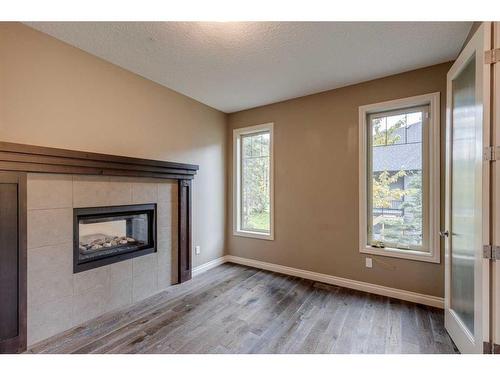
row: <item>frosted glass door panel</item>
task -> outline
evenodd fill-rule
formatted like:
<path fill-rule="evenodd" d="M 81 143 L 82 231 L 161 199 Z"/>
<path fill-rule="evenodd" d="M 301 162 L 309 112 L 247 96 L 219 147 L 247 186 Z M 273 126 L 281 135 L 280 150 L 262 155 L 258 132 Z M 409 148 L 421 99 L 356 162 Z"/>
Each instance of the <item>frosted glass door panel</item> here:
<path fill-rule="evenodd" d="M 473 336 L 474 330 L 474 278 L 475 248 L 478 241 L 476 237 L 482 235 L 474 230 L 478 227 L 474 221 L 479 219 L 475 213 L 476 197 L 480 192 L 476 191 L 476 180 L 481 178 L 481 169 L 476 167 L 476 148 L 478 143 L 476 139 L 476 125 L 475 60 L 473 56 L 458 76 L 453 80 L 452 137 L 452 159 L 451 228 L 451 308 Z"/>

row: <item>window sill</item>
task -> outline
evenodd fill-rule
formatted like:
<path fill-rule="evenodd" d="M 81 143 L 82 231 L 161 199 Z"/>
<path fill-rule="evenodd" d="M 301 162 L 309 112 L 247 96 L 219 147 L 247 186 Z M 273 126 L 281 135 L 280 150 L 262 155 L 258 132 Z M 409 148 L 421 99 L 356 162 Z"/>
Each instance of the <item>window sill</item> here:
<path fill-rule="evenodd" d="M 247 231 L 237 230 L 233 232 L 233 235 L 243 237 L 266 240 L 274 240 L 274 236 L 272 233 L 268 234 L 257 232 Z"/>
<path fill-rule="evenodd" d="M 418 261 L 433 263 L 440 263 L 439 252 L 427 252 L 411 250 L 406 250 L 394 248 L 377 248 L 370 246 L 365 246 L 360 249 L 360 253 L 391 257 L 404 259 Z"/>

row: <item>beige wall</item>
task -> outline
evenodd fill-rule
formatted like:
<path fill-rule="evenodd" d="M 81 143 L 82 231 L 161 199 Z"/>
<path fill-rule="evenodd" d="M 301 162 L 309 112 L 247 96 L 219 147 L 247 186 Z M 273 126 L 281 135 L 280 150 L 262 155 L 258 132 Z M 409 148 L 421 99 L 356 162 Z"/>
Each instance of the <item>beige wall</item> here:
<path fill-rule="evenodd" d="M 200 171 L 194 182 L 194 220 L 193 245 L 201 245 L 202 254 L 194 257 L 194 266 L 199 265 L 221 256 L 225 248 L 230 254 L 438 296 L 443 296 L 443 265 L 374 256 L 374 269 L 366 269 L 357 248 L 358 229 L 357 132 L 358 106 L 371 103 L 437 91 L 441 91 L 442 125 L 444 129 L 445 79 L 450 64 L 444 64 L 322 93 L 232 114 L 228 116 L 193 100 L 18 23 L 0 23 L 0 140 L 5 141 L 200 164 Z M 275 122 L 276 240 L 270 241 L 232 237 L 231 146 L 226 147 L 226 136 L 231 141 L 233 128 L 270 122 Z M 228 240 L 224 247 L 224 232 Z"/>
<path fill-rule="evenodd" d="M 269 241 L 232 236 L 232 144 L 228 148 L 228 233 L 227 247 L 229 254 L 312 271 L 438 296 L 444 296 L 444 265 L 384 257 L 374 256 L 373 269 L 366 269 L 364 263 L 365 256 L 358 252 L 358 107 L 362 105 L 433 92 L 441 92 L 441 128 L 444 135 L 446 74 L 452 64 L 447 63 L 309 96 L 231 114 L 228 118 L 228 139 L 232 139 L 232 129 L 274 121 L 275 183 L 275 241 Z"/>
<path fill-rule="evenodd" d="M 194 182 L 193 193 L 194 204 L 193 245 L 201 245 L 202 254 L 194 257 L 194 266 L 205 263 L 222 255 L 224 250 L 225 214 L 225 195 L 226 115 L 211 108 L 46 35 L 18 23 L 0 23 L 0 140 L 4 141 L 172 161 L 200 164 L 200 170 Z"/>

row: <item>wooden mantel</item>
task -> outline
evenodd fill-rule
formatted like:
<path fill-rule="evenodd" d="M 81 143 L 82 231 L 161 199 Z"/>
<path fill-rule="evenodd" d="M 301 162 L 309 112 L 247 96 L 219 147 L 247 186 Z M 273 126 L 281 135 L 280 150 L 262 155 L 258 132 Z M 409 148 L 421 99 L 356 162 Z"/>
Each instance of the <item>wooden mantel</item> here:
<path fill-rule="evenodd" d="M 0 206 L 0 259 L 6 267 L 2 267 L 2 282 L 18 286 L 17 294 L 9 288 L 0 286 L 0 298 L 17 296 L 17 306 L 2 304 L 0 308 L 0 317 L 3 322 L 0 326 L 0 353 L 19 352 L 26 350 L 27 257 L 26 240 L 27 225 L 26 220 L 26 173 L 74 174 L 172 179 L 178 180 L 178 282 L 181 283 L 191 279 L 192 271 L 191 249 L 192 245 L 192 216 L 191 212 L 192 198 L 192 180 L 200 167 L 196 165 L 103 154 L 4 142 L 0 142 L 0 201 L 5 203 L 17 200 L 17 204 L 4 209 Z M 17 329 L 11 326 L 17 323 Z"/>
<path fill-rule="evenodd" d="M 128 157 L 70 150 L 12 143 L 0 142 L 0 170 L 7 171 L 42 173 L 52 173 L 98 175 L 146 177 L 184 180 L 193 179 L 199 167 L 196 165 Z"/>

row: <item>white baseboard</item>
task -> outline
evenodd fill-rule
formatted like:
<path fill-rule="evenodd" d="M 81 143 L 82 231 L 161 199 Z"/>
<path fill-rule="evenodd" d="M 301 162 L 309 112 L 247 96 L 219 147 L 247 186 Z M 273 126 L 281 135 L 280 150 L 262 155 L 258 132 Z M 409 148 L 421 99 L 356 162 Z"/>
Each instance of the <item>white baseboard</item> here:
<path fill-rule="evenodd" d="M 388 287 L 329 275 L 275 264 L 231 255 L 226 255 L 197 267 L 193 271 L 194 276 L 226 262 L 230 262 L 293 276 L 325 283 L 375 294 L 435 307 L 444 309 L 444 298 Z"/>
<path fill-rule="evenodd" d="M 213 260 L 196 267 L 194 267 L 192 271 L 192 275 L 193 277 L 198 275 L 209 270 L 218 266 L 228 261 L 226 258 L 226 256 L 222 256 Z"/>
<path fill-rule="evenodd" d="M 284 266 L 256 260 L 229 255 L 226 255 L 194 268 L 192 274 L 195 276 L 218 266 L 224 263 L 229 262 L 253 267 L 293 276 L 325 283 L 384 296 L 444 309 L 444 298 L 403 290 L 340 277 Z"/>

